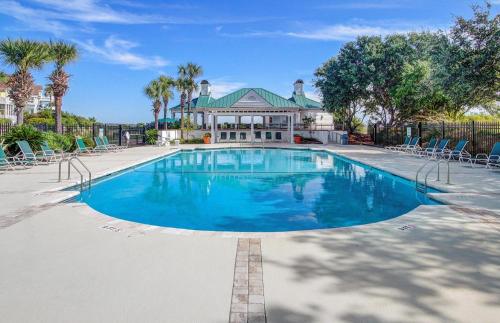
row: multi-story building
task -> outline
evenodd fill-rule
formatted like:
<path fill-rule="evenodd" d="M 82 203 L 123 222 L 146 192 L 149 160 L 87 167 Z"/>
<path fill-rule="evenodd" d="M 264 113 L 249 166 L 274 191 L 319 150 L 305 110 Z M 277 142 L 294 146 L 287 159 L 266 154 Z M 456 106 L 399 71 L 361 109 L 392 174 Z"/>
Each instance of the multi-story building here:
<path fill-rule="evenodd" d="M 51 105 L 52 98 L 44 95 L 43 87 L 39 85 L 35 85 L 33 90 L 32 95 L 27 104 L 24 111 L 30 113 L 37 113 L 41 109 L 46 108 Z M 12 123 L 16 123 L 17 118 L 16 117 L 15 108 L 14 104 L 8 95 L 8 88 L 6 84 L 0 82 L 0 118 L 10 119 Z"/>

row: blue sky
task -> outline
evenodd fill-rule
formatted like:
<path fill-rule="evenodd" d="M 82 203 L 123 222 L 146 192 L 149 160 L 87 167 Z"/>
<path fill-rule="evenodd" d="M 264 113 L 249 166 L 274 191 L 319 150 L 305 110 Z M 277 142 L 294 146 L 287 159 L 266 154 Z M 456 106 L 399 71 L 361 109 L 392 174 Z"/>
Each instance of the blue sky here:
<path fill-rule="evenodd" d="M 163 74 L 176 76 L 177 65 L 191 61 L 202 65 L 205 72 L 203 78 L 211 82 L 213 95 L 217 97 L 241 87 L 262 87 L 287 97 L 291 96 L 293 81 L 301 77 L 306 83 L 305 90 L 312 96 L 316 95 L 312 83 L 314 70 L 323 62 L 336 54 L 343 43 L 363 34 L 375 35 L 416 30 L 448 29 L 457 15 L 471 16 L 470 5 L 478 1 L 458 0 L 394 0 L 266 1 L 195 1 L 71 0 L 0 0 L 0 39 L 21 37 L 41 40 L 62 39 L 78 44 L 81 54 L 79 60 L 67 68 L 72 75 L 70 90 L 65 98 L 64 110 L 87 116 L 95 116 L 98 120 L 108 122 L 142 122 L 151 120 L 151 105 L 141 92 L 146 82 Z M 37 83 L 44 84 L 50 71 L 50 65 L 35 73 Z M 498 12 L 500 0 L 496 1 L 493 11 Z M 2 70 L 11 71 L 6 66 L 0 66 Z"/>

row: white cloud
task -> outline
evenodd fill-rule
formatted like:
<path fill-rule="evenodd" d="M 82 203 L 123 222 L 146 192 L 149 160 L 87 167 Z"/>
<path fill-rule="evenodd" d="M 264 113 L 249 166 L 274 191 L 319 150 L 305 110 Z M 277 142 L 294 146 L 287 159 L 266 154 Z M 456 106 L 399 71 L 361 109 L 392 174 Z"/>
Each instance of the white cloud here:
<path fill-rule="evenodd" d="M 400 1 L 388 0 L 383 1 L 368 1 L 350 2 L 339 4 L 333 4 L 321 6 L 317 7 L 320 9 L 389 9 L 400 8 L 405 7 L 409 5 L 406 1 L 398 0 Z"/>
<path fill-rule="evenodd" d="M 219 98 L 234 91 L 244 87 L 246 86 L 246 83 L 240 82 L 235 82 L 227 81 L 227 78 L 223 77 L 220 78 L 210 79 L 209 79 L 211 91 L 211 96 L 215 98 Z M 196 95 L 199 95 L 199 89 L 198 92 Z"/>
<path fill-rule="evenodd" d="M 143 56 L 131 52 L 132 49 L 138 47 L 138 44 L 130 41 L 111 36 L 104 41 L 103 46 L 97 46 L 91 39 L 85 42 L 75 41 L 78 44 L 86 51 L 101 58 L 110 63 L 124 65 L 132 69 L 138 70 L 143 69 L 161 68 L 169 64 L 169 62 L 158 56 L 150 56 L 152 57 Z"/>
<path fill-rule="evenodd" d="M 307 39 L 320 40 L 331 40 L 341 41 L 350 40 L 362 35 L 366 36 L 379 35 L 384 36 L 393 33 L 403 33 L 409 31 L 395 28 L 388 28 L 375 26 L 359 25 L 343 25 L 339 24 L 337 25 L 327 26 L 314 30 L 295 32 L 290 32 L 286 33 L 287 36 Z"/>
<path fill-rule="evenodd" d="M 322 100 L 320 96 L 317 92 L 313 91 L 304 91 L 305 96 L 310 99 L 320 102 Z"/>
<path fill-rule="evenodd" d="M 37 3 L 45 7 L 44 13 L 49 15 L 47 16 L 54 19 L 82 22 L 105 23 L 130 24 L 139 24 L 158 23 L 163 21 L 164 19 L 158 16 L 152 15 L 141 15 L 123 11 L 118 11 L 107 5 L 105 5 L 96 0 L 76 0 L 72 1 L 62 0 L 33 0 Z"/>

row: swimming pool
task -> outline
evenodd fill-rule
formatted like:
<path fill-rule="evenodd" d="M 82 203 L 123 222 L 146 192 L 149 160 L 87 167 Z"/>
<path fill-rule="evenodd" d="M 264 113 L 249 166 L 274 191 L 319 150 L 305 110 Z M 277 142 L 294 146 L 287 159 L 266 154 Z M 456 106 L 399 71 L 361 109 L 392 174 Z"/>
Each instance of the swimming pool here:
<path fill-rule="evenodd" d="M 382 221 L 402 215 L 422 204 L 438 204 L 415 190 L 414 183 L 390 174 L 324 151 L 288 149 L 220 149 L 206 150 L 182 151 L 158 160 L 134 168 L 96 184 L 91 189 L 81 193 L 78 199 L 97 211 L 121 219 L 153 225 L 196 230 L 254 232 L 274 232 L 345 227 Z"/>

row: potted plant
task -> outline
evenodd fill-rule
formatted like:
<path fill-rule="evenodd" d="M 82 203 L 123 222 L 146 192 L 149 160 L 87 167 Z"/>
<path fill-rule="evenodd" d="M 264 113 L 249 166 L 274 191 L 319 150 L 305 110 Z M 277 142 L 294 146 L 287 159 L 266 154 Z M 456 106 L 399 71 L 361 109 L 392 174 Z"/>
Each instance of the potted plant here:
<path fill-rule="evenodd" d="M 301 136 L 297 134 L 295 134 L 294 137 L 294 143 L 297 144 L 301 144 L 302 142 L 302 136 Z"/>
<path fill-rule="evenodd" d="M 211 142 L 211 133 L 205 133 L 203 136 L 203 140 L 204 144 L 210 144 Z"/>

